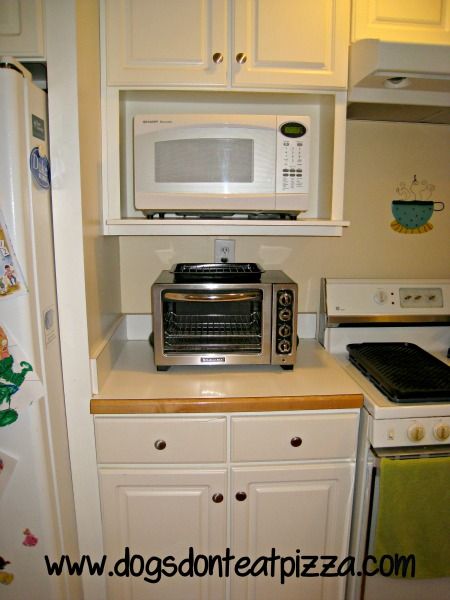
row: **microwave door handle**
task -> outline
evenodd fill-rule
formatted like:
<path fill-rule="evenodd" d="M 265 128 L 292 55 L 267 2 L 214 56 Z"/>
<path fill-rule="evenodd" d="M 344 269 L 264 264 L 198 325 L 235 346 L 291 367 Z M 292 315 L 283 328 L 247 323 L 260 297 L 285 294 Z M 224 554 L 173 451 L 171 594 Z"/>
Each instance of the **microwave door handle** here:
<path fill-rule="evenodd" d="M 163 295 L 165 300 L 192 302 L 235 302 L 257 300 L 261 298 L 261 292 L 257 291 L 253 292 L 236 292 L 214 293 L 209 293 L 205 294 L 197 293 L 167 292 Z"/>

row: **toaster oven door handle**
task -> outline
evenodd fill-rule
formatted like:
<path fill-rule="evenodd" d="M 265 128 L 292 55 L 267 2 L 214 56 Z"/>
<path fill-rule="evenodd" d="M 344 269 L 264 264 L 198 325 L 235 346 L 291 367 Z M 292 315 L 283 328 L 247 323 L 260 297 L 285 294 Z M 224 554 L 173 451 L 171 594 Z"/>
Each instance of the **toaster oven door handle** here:
<path fill-rule="evenodd" d="M 260 291 L 234 292 L 210 293 L 204 293 L 168 292 L 164 293 L 164 300 L 191 302 L 235 302 L 256 300 L 260 299 L 262 295 Z"/>

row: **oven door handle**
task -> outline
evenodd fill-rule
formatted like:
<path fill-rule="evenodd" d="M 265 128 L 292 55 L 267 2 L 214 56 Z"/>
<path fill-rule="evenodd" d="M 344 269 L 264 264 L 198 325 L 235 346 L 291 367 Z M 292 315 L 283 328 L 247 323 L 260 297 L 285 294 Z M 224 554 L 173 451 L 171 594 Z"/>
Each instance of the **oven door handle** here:
<path fill-rule="evenodd" d="M 213 293 L 206 293 L 208 294 L 197 293 L 168 292 L 164 293 L 164 300 L 180 301 L 185 302 L 240 302 L 260 299 L 262 295 L 260 291 L 250 292 L 235 292 Z"/>

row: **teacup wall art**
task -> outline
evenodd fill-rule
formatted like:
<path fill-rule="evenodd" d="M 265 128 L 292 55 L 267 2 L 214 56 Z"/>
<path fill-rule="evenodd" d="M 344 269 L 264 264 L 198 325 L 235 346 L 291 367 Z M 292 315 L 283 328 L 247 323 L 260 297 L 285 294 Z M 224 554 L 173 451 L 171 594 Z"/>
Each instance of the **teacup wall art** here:
<path fill-rule="evenodd" d="M 410 234 L 425 233 L 433 229 L 433 225 L 429 221 L 434 212 L 442 211 L 445 207 L 444 202 L 437 202 L 431 199 L 431 197 L 435 189 L 434 184 L 429 184 L 426 180 L 418 181 L 415 174 L 412 182 L 408 188 L 402 181 L 396 189 L 399 198 L 392 201 L 392 213 L 395 219 L 391 224 L 391 228 L 398 233 L 405 233 Z"/>

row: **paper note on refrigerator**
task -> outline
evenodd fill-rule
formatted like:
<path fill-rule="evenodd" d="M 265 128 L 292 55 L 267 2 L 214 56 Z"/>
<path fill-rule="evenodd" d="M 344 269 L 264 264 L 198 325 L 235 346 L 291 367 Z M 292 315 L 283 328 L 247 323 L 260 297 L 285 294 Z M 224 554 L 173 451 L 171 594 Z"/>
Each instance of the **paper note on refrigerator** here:
<path fill-rule="evenodd" d="M 8 233 L 4 216 L 0 209 L 0 298 L 6 298 L 13 295 L 26 293 L 27 290 L 24 279 L 11 242 Z"/>
<path fill-rule="evenodd" d="M 0 321 L 0 427 L 10 425 L 16 421 L 21 410 L 43 397 L 44 389 L 41 381 L 19 346 L 15 341 L 4 325 Z"/>

